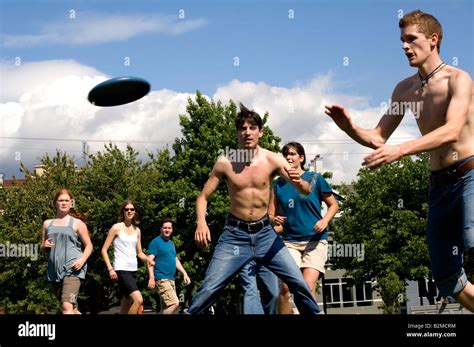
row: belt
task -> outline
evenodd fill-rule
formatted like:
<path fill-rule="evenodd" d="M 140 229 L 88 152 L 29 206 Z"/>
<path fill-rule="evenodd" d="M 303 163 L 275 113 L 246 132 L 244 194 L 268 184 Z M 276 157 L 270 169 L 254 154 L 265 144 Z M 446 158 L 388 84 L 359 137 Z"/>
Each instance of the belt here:
<path fill-rule="evenodd" d="M 442 186 L 456 181 L 464 175 L 468 171 L 474 168 L 474 159 L 472 159 L 459 166 L 452 169 L 445 169 L 447 170 L 436 174 L 431 174 L 429 178 L 431 186 Z"/>
<path fill-rule="evenodd" d="M 261 219 L 262 220 L 251 222 L 247 222 L 236 219 L 231 217 L 227 217 L 226 222 L 226 224 L 231 226 L 236 227 L 251 234 L 251 233 L 255 233 L 259 231 L 270 224 L 270 221 L 267 215 Z"/>

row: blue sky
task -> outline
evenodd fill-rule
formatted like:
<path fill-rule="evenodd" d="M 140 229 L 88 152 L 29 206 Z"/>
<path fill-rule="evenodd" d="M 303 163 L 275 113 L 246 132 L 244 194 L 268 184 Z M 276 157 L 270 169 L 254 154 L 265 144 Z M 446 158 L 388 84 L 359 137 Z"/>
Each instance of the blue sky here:
<path fill-rule="evenodd" d="M 445 35 L 441 54 L 448 63 L 456 56 L 460 66 L 472 73 L 472 1 L 225 1 L 47 1 L 2 0 L 2 35 L 37 34 L 44 26 L 54 22 L 68 22 L 71 8 L 75 11 L 76 21 L 93 13 L 99 15 L 147 15 L 158 14 L 179 17 L 179 10 L 184 10 L 185 19 L 203 19 L 206 23 L 194 30 L 180 35 L 143 34 L 123 41 L 95 44 L 43 44 L 31 47 L 2 48 L 1 58 L 8 61 L 19 55 L 27 60 L 72 59 L 95 67 L 111 76 L 126 75 L 139 75 L 149 80 L 156 89 L 166 88 L 189 93 L 199 89 L 206 93 L 212 93 L 217 85 L 226 83 L 234 78 L 288 87 L 317 75 L 331 71 L 341 90 L 348 88 L 359 95 L 370 95 L 376 103 L 390 95 L 393 86 L 402 77 L 412 73 L 401 50 L 398 26 L 398 10 L 407 11 L 417 8 L 435 14 L 444 27 Z M 124 57 L 130 57 L 130 66 L 124 66 Z M 234 67 L 234 57 L 238 57 L 240 65 Z M 294 19 L 289 19 L 289 10 L 294 10 Z M 348 58 L 349 65 L 343 66 L 344 57 Z"/>
<path fill-rule="evenodd" d="M 34 62 L 71 61 L 110 77 L 129 75 L 142 77 L 150 81 L 153 91 L 171 90 L 175 93 L 193 93 L 198 89 L 210 97 L 234 94 L 218 92 L 235 80 L 291 90 L 307 86 L 317 77 L 330 79 L 322 88 L 329 94 L 358 101 L 354 108 L 373 108 L 388 100 L 394 87 L 398 81 L 417 71 L 409 67 L 401 48 L 398 25 L 398 15 L 419 8 L 436 16 L 445 30 L 440 54 L 447 64 L 455 64 L 473 74 L 472 25 L 473 6 L 472 1 L 282 1 L 63 1 L 1 0 L 0 60 L 5 68 L 12 67 L 18 56 L 23 64 Z M 8 89 L 12 74 L 2 73 L 2 103 L 19 102 L 26 91 L 9 94 Z M 0 132 L 0 136 L 21 135 L 22 126 L 7 134 Z M 270 108 L 258 103 L 258 95 L 250 99 L 264 111 Z M 2 117 L 3 125 L 11 120 L 4 107 Z M 0 172 L 12 171 L 0 163 Z M 70 133 L 67 137 L 76 138 L 86 135 Z M 158 138 L 152 140 L 167 140 L 174 137 Z M 4 147 L 15 146 L 4 141 Z M 25 88 L 30 82 L 25 79 Z"/>

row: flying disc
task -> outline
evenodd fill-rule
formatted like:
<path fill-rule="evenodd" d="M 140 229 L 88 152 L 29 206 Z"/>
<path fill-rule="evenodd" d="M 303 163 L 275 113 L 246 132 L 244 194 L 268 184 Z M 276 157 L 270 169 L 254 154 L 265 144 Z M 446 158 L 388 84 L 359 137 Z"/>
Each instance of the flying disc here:
<path fill-rule="evenodd" d="M 126 77 L 118 77 L 107 80 L 95 86 L 88 94 L 88 100 L 93 104 L 97 106 L 116 106 L 126 104 L 137 100 L 147 95 L 150 90 L 150 84 L 144 79 L 136 77 L 124 76 Z"/>

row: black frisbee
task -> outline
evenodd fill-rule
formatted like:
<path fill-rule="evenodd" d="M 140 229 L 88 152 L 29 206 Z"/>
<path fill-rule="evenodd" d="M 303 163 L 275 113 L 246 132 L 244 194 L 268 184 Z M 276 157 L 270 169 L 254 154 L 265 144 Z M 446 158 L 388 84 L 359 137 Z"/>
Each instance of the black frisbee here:
<path fill-rule="evenodd" d="M 150 84 L 144 79 L 136 77 L 124 76 L 126 77 L 118 77 L 107 80 L 95 86 L 88 94 L 88 100 L 93 104 L 97 106 L 116 106 L 126 104 L 137 100 L 148 94 L 150 90 Z"/>

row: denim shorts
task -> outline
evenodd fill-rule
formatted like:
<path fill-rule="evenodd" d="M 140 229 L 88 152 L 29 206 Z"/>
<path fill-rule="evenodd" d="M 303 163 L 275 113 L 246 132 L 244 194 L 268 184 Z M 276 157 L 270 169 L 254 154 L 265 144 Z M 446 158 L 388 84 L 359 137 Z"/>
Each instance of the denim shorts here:
<path fill-rule="evenodd" d="M 429 209 L 427 227 L 427 240 L 432 272 L 439 291 L 442 296 L 452 295 L 461 291 L 467 283 L 467 277 L 463 267 L 463 251 L 474 247 L 474 169 L 465 172 L 463 176 L 443 185 L 430 185 Z M 432 177 L 443 173 L 446 169 L 432 171 Z M 472 156 L 456 164 L 456 166 L 460 165 L 472 158 Z"/>

